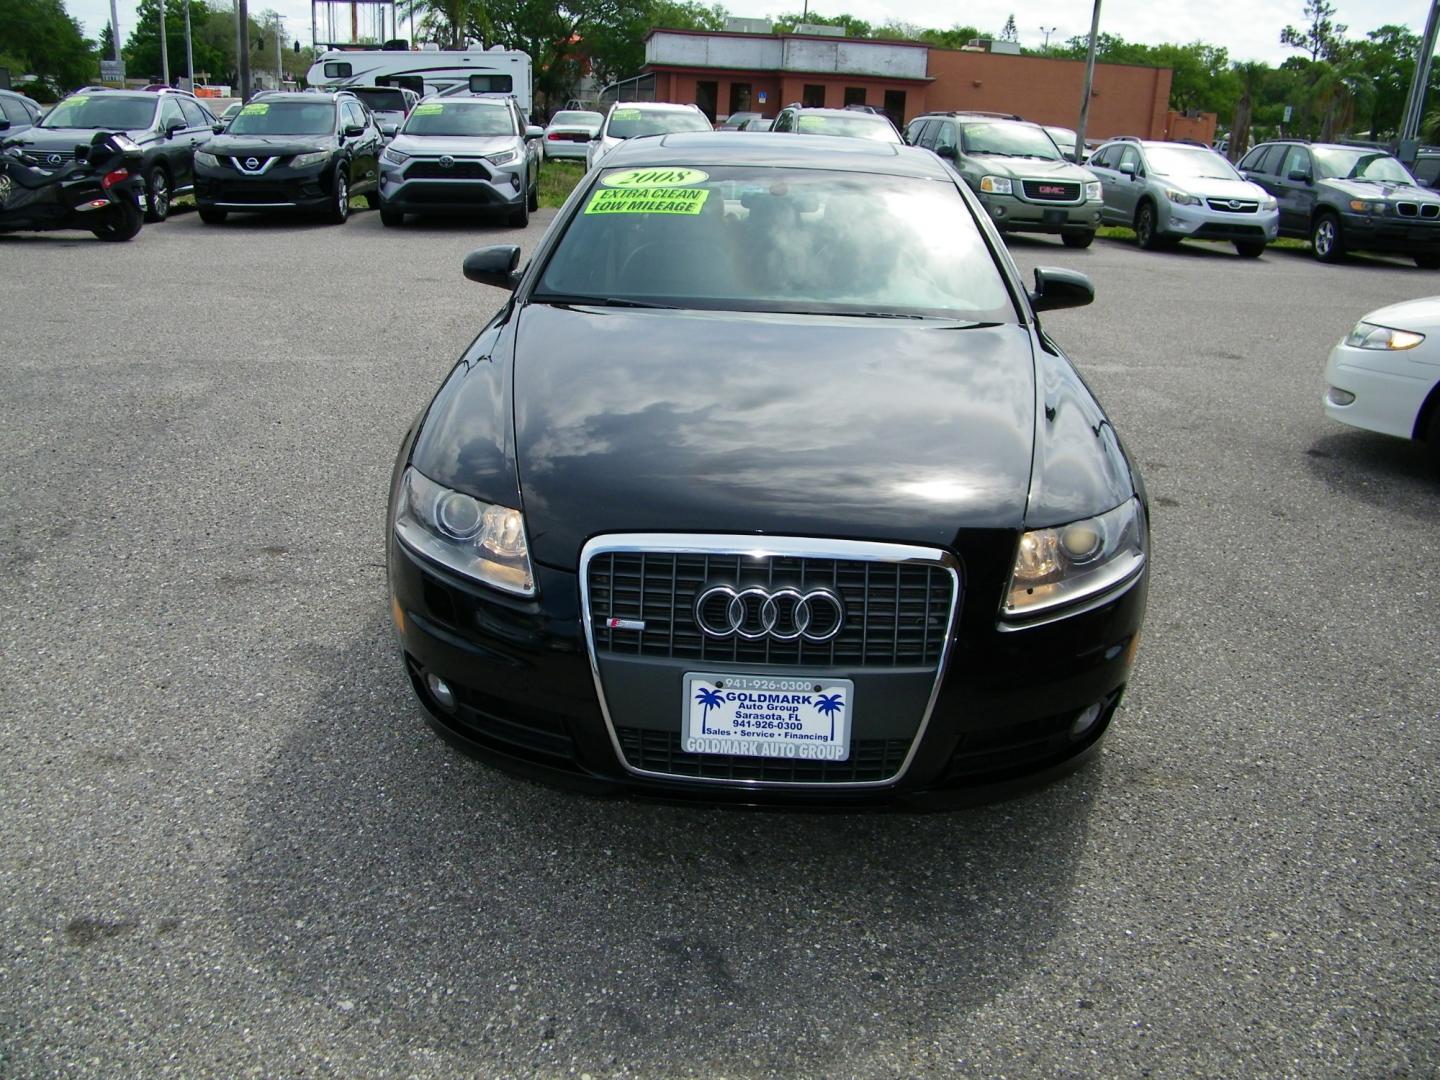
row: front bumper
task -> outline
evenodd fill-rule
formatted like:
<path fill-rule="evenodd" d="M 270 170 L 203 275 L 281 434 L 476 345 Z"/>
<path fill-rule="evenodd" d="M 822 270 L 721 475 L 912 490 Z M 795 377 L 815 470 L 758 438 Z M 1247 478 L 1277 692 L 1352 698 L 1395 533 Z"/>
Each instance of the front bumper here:
<path fill-rule="evenodd" d="M 247 176 L 228 166 L 215 167 L 196 164 L 195 169 L 194 195 L 197 205 L 232 211 L 310 211 L 326 209 L 331 205 L 335 171 L 333 162 L 328 162 L 298 170 L 287 166 L 276 166 L 259 175 Z"/>
<path fill-rule="evenodd" d="M 1148 579 L 1143 574 L 1095 609 L 1039 626 L 1005 631 L 996 629 L 997 591 L 974 584 L 1003 578 L 1000 565 L 1013 556 L 1013 535 L 987 537 L 992 553 L 959 559 L 969 579 L 951 633 L 948 662 L 941 671 L 929 716 L 909 750 L 908 765 L 891 780 L 863 788 L 842 783 L 798 782 L 778 787 L 642 774 L 625 758 L 637 744 L 613 737 L 599 694 L 586 637 L 579 576 L 570 572 L 536 564 L 536 598 L 514 598 L 458 578 L 407 549 L 391 534 L 388 555 L 390 590 L 403 661 L 417 695 L 439 733 L 464 751 L 507 767 L 586 790 L 727 802 L 853 805 L 895 801 L 972 801 L 1029 785 L 1077 766 L 1093 750 L 1110 722 L 1129 676 L 1145 606 Z M 649 669 L 646 675 L 660 691 L 644 700 L 644 712 L 675 702 L 670 742 L 679 738 L 683 663 L 669 662 L 668 670 Z M 430 673 L 445 681 L 457 701 L 446 709 L 426 685 Z M 611 723 L 623 733 L 637 718 L 619 715 L 618 696 L 606 689 Z M 1082 715 L 1095 717 L 1082 733 L 1071 734 Z M 795 668 L 760 668 L 783 677 Z"/>
<path fill-rule="evenodd" d="M 387 161 L 382 162 L 380 176 L 380 197 L 383 208 L 405 213 L 465 212 L 479 210 L 512 210 L 524 205 L 527 195 L 525 184 L 525 161 L 515 162 L 514 167 L 481 165 L 473 162 L 456 162 L 451 169 L 465 169 L 467 175 L 451 179 L 434 173 L 444 172 L 437 159 L 412 158 L 398 165 Z"/>
<path fill-rule="evenodd" d="M 1242 213 L 1214 210 L 1207 205 L 1195 206 L 1178 204 L 1164 199 L 1161 209 L 1162 219 L 1157 222 L 1158 231 L 1162 234 L 1182 238 L 1238 242 L 1271 242 L 1278 236 L 1279 222 L 1279 209 Z"/>
<path fill-rule="evenodd" d="M 1100 227 L 1104 200 L 1093 200 L 1076 203 L 1049 203 L 1029 200 L 1013 195 L 979 193 L 979 197 L 995 225 L 1003 231 L 1034 232 L 1054 234 L 1079 231 L 1092 232 Z"/>
<path fill-rule="evenodd" d="M 1322 401 L 1326 415 L 1336 421 L 1362 429 L 1406 439 L 1418 438 L 1417 426 L 1420 411 L 1430 392 L 1440 380 L 1440 365 L 1415 361 L 1412 350 L 1370 350 L 1351 347 L 1342 342 L 1333 349 L 1326 364 L 1326 392 Z M 1340 404 L 1346 394 L 1353 395 L 1353 400 Z"/>
<path fill-rule="evenodd" d="M 1354 214 L 1348 212 L 1341 215 L 1341 235 L 1344 246 L 1348 249 L 1407 255 L 1440 255 L 1440 220 Z"/>

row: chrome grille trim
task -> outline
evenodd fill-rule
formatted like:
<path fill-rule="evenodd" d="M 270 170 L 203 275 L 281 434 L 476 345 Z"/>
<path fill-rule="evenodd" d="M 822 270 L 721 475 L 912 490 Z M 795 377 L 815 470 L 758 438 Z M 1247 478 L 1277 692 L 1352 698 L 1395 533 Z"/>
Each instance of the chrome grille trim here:
<path fill-rule="evenodd" d="M 622 533 L 593 537 L 582 548 L 578 570 L 587 654 L 601 712 L 616 757 L 626 771 L 635 776 L 730 788 L 847 791 L 892 787 L 904 779 L 925 736 L 948 666 L 961 596 L 961 584 L 958 560 L 946 550 L 912 545 L 783 536 L 752 536 L 725 534 Z M 648 771 L 633 766 L 623 751 L 616 724 L 609 709 L 599 665 L 589 584 L 589 564 L 595 556 L 612 552 L 673 554 L 770 556 L 939 566 L 951 576 L 951 600 L 946 622 L 947 628 L 928 700 L 908 751 L 896 772 L 886 779 L 854 782 L 804 782 L 725 779 Z"/>

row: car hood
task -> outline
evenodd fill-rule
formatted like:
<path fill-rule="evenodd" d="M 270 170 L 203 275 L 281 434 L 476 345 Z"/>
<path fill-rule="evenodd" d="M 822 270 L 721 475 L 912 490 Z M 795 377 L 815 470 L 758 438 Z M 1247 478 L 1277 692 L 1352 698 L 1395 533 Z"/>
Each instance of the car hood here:
<path fill-rule="evenodd" d="M 982 162 L 986 170 L 1000 174 L 1006 174 L 1016 177 L 1040 178 L 1082 183 L 1094 181 L 1096 177 L 1087 170 L 1067 161 L 1050 161 L 1032 158 L 994 157 L 987 154 L 973 159 Z"/>
<path fill-rule="evenodd" d="M 390 142 L 391 149 L 411 155 L 426 156 L 439 156 L 444 155 L 468 157 L 475 157 L 517 149 L 517 136 L 472 137 L 415 136 L 401 133 Z"/>
<path fill-rule="evenodd" d="M 513 377 L 515 458 L 532 550 L 540 562 L 571 569 L 589 536 L 616 531 L 706 531 L 824 536 L 951 546 L 961 528 L 1020 528 L 1026 508 L 1034 440 L 1035 373 L 1030 334 L 1017 324 L 960 330 L 955 324 L 833 317 L 528 306 L 518 316 Z M 427 431 L 445 461 L 466 461 L 467 448 Z M 486 410 L 488 390 L 480 389 L 475 407 Z M 460 417 L 471 410 L 446 407 L 445 416 Z"/>
<path fill-rule="evenodd" d="M 1425 188 L 1414 185 L 1333 178 L 1321 180 L 1320 183 L 1348 197 L 1371 200 L 1383 198 L 1410 201 L 1418 203 L 1440 203 L 1440 196 Z"/>
<path fill-rule="evenodd" d="M 1153 179 L 1188 193 L 1214 199 L 1233 199 L 1253 201 L 1263 200 L 1268 197 L 1267 191 L 1251 181 L 1222 178 L 1171 177 L 1156 173 Z"/>
<path fill-rule="evenodd" d="M 1406 301 L 1378 309 L 1363 316 L 1363 321 L 1390 328 L 1430 334 L 1440 330 L 1440 296 Z"/>
<path fill-rule="evenodd" d="M 271 136 L 222 134 L 211 139 L 202 148 L 208 153 L 239 157 L 248 155 L 270 157 L 286 156 L 331 149 L 334 144 L 330 136 L 275 135 Z"/>
<path fill-rule="evenodd" d="M 73 151 L 77 145 L 89 146 L 101 129 L 79 128 L 42 128 L 33 126 L 19 133 L 11 142 L 17 145 L 34 148 L 38 150 Z M 123 131 L 133 142 L 149 141 L 153 133 L 147 128 Z"/>

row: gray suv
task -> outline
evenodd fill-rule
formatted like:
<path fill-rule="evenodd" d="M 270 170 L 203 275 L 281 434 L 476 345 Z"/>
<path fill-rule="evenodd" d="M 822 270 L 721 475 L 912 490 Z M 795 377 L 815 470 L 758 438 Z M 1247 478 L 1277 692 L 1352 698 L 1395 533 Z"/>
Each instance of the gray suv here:
<path fill-rule="evenodd" d="M 1101 145 L 1086 163 L 1104 184 L 1104 222 L 1134 228 L 1140 247 L 1153 250 L 1186 238 L 1231 241 L 1241 257 L 1258 257 L 1279 231 L 1279 214 L 1276 201 L 1261 187 L 1244 179 L 1223 156 L 1206 146 L 1125 138 Z"/>
<path fill-rule="evenodd" d="M 933 151 L 955 170 L 981 201 L 996 227 L 1003 231 L 1059 234 L 1067 247 L 1085 248 L 1091 244 L 1101 220 L 1102 186 L 1091 172 L 1065 160 L 1048 134 L 1039 125 L 1002 117 L 965 113 L 924 114 L 909 123 L 905 141 Z"/>
<path fill-rule="evenodd" d="M 380 215 L 384 226 L 401 226 L 407 213 L 461 213 L 494 208 L 507 211 L 511 225 L 526 226 L 530 212 L 538 208 L 541 128 L 527 124 L 515 98 L 509 94 L 431 97 L 414 106 L 403 127 L 381 154 Z"/>

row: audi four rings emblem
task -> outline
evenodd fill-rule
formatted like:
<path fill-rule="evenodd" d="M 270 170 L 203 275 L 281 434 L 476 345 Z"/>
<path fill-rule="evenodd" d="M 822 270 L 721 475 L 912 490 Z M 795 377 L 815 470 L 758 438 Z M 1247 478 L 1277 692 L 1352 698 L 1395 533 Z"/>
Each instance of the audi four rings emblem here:
<path fill-rule="evenodd" d="M 704 633 L 715 638 L 725 638 L 736 635 L 747 640 L 757 640 L 768 636 L 781 641 L 790 641 L 799 638 L 818 643 L 835 639 L 845 624 L 844 602 L 828 589 L 815 589 L 805 593 L 793 588 L 781 588 L 771 591 L 757 586 L 737 590 L 727 585 L 716 585 L 698 594 L 694 607 L 696 622 Z"/>

